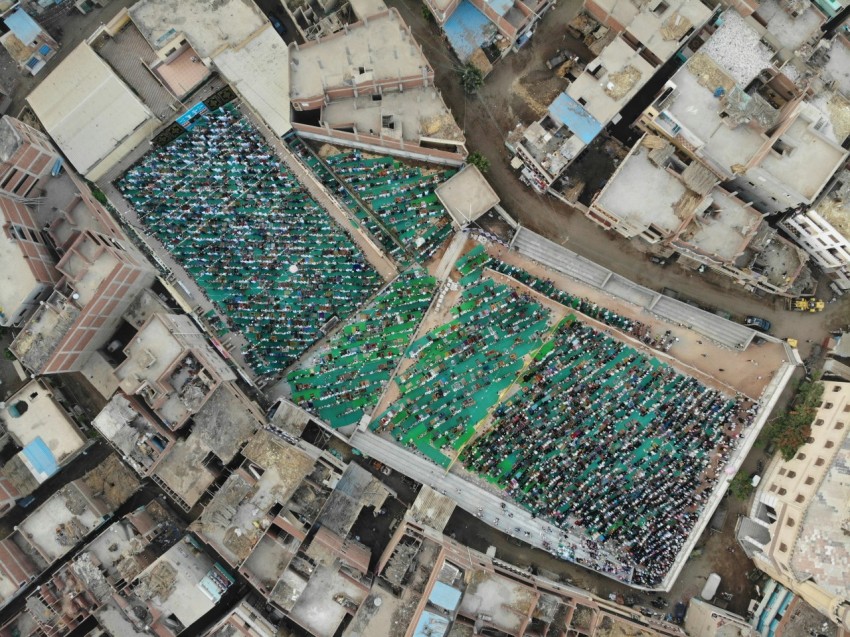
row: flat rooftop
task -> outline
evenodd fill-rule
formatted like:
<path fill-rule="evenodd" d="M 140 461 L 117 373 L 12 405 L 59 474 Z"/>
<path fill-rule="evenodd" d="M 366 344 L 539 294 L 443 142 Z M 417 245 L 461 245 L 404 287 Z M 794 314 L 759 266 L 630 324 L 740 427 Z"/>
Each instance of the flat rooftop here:
<path fill-rule="evenodd" d="M 306 628 L 317 637 L 332 637 L 348 613 L 347 609 L 334 600 L 335 596 L 342 595 L 359 606 L 368 594 L 362 587 L 355 584 L 335 567 L 320 565 L 315 569 L 306 586 L 289 614 L 297 623 Z"/>
<path fill-rule="evenodd" d="M 642 145 L 638 145 L 622 164 L 617 172 L 607 184 L 600 194 L 595 204 L 611 214 L 618 217 L 634 229 L 647 229 L 652 225 L 668 234 L 675 233 L 686 220 L 676 208 L 689 191 L 677 176 L 666 169 L 659 167 L 649 159 L 649 150 Z"/>
<path fill-rule="evenodd" d="M 3 319 L 10 319 L 14 313 L 39 283 L 29 265 L 31 261 L 26 258 L 22 251 L 20 242 L 15 241 L 8 237 L 5 231 L 0 230 L 0 307 L 4 313 L 10 314 Z M 4 217 L 0 216 L 0 222 L 5 221 Z"/>
<path fill-rule="evenodd" d="M 385 93 L 380 101 L 374 101 L 370 95 L 333 101 L 323 107 L 321 119 L 333 128 L 356 126 L 359 132 L 380 135 L 394 139 L 418 142 L 423 137 L 463 142 L 464 136 L 439 93 L 434 87 L 418 87 L 400 92 Z M 391 126 L 388 127 L 386 118 L 390 118 Z"/>
<path fill-rule="evenodd" d="M 266 19 L 254 3 L 243 0 L 217 0 L 212 4 L 207 0 L 142 0 L 131 7 L 129 11 L 133 22 L 153 49 L 158 50 L 182 33 L 201 58 L 209 58 L 224 48 L 236 47 L 264 24 Z"/>
<path fill-rule="evenodd" d="M 205 552 L 196 549 L 184 539 L 176 544 L 140 574 L 135 582 L 135 593 L 166 617 L 172 614 L 187 628 L 215 606 L 214 601 L 207 596 L 200 585 L 215 564 Z"/>
<path fill-rule="evenodd" d="M 92 425 L 121 452 L 126 462 L 138 473 L 144 475 L 162 451 L 158 449 L 157 442 L 165 447 L 167 440 L 143 415 L 138 413 L 124 396 L 116 394 L 93 420 Z"/>
<path fill-rule="evenodd" d="M 303 98 L 311 98 L 324 95 L 326 88 L 348 86 L 354 83 L 389 80 L 401 77 L 420 76 L 431 72 L 429 64 L 409 30 L 395 10 L 391 9 L 387 13 L 370 18 L 367 24 L 357 23 L 347 28 L 347 33 L 341 32 L 298 46 L 290 45 L 290 96 L 293 101 Z"/>
<path fill-rule="evenodd" d="M 38 550 L 48 563 L 52 563 L 70 551 L 89 533 L 102 524 L 101 513 L 92 509 L 75 484 L 71 483 L 56 493 L 18 525 L 20 532 Z"/>
<path fill-rule="evenodd" d="M 797 577 L 804 578 L 809 575 L 816 581 L 818 586 L 835 596 L 846 599 L 850 594 L 850 585 L 847 575 L 850 564 L 850 540 L 845 529 L 847 522 L 847 509 L 850 494 L 850 437 L 846 434 L 814 496 L 809 500 L 794 547 L 790 563 Z M 846 396 L 846 392 L 838 395 Z"/>
<path fill-rule="evenodd" d="M 832 41 L 829 50 L 830 59 L 824 66 L 824 70 L 836 83 L 836 85 L 845 96 L 850 96 L 850 47 L 844 44 L 844 39 L 836 37 Z"/>
<path fill-rule="evenodd" d="M 25 447 L 38 438 L 44 441 L 58 464 L 62 464 L 68 457 L 81 449 L 85 444 L 85 439 L 64 411 L 53 399 L 51 393 L 34 380 L 24 387 L 15 395 L 6 401 L 6 406 L 2 411 L 3 421 L 6 427 L 20 446 Z M 12 415 L 11 409 L 18 415 Z"/>
<path fill-rule="evenodd" d="M 193 432 L 205 440 L 210 450 L 226 463 L 230 462 L 243 445 L 263 424 L 255 406 L 231 384 L 223 383 L 216 389 L 193 418 L 194 425 Z"/>
<path fill-rule="evenodd" d="M 389 492 L 384 484 L 369 472 L 355 464 L 350 464 L 329 497 L 316 524 L 326 528 L 342 538 L 346 537 L 359 516 L 361 509 L 372 506 L 376 509 L 380 509 Z"/>
<path fill-rule="evenodd" d="M 567 94 L 576 101 L 584 100 L 583 106 L 597 121 L 604 125 L 608 123 L 651 77 L 655 71 L 652 65 L 642 58 L 639 53 L 630 47 L 623 38 L 618 35 L 602 52 L 597 58 L 588 65 L 588 69 L 595 69 L 599 64 L 604 69 L 594 75 L 586 69 L 567 89 Z"/>
<path fill-rule="evenodd" d="M 487 571 L 473 571 L 467 573 L 468 583 L 460 604 L 459 613 L 470 618 L 475 618 L 482 613 L 493 618 L 489 621 L 501 630 L 511 634 L 517 634 L 525 619 L 530 617 L 537 600 L 537 595 L 532 589 L 517 582 Z"/>
<path fill-rule="evenodd" d="M 476 166 L 469 164 L 449 179 L 438 186 L 435 190 L 436 195 L 458 225 L 463 226 L 473 221 L 490 210 L 501 201 L 489 183 Z"/>
<path fill-rule="evenodd" d="M 109 250 L 96 243 L 91 234 L 85 233 L 80 236 L 57 264 L 57 269 L 68 276 L 70 285 L 79 296 L 78 302 L 81 307 L 85 307 L 93 298 L 103 282 L 113 271 L 119 263 L 118 258 Z"/>
<path fill-rule="evenodd" d="M 782 46 L 790 51 L 794 51 L 810 38 L 819 32 L 820 27 L 825 21 L 825 17 L 810 4 L 798 17 L 792 17 L 781 6 L 777 0 L 762 0 L 758 6 L 757 13 L 767 24 L 767 30 L 781 42 Z"/>
<path fill-rule="evenodd" d="M 713 93 L 715 87 L 726 82 L 729 87 L 734 86 L 734 80 L 709 59 L 705 65 L 707 56 L 699 52 L 673 76 L 672 81 L 678 88 L 676 96 L 665 109 L 689 132 L 696 136 L 695 140 L 687 139 L 701 150 L 703 156 L 725 172 L 730 174 L 733 164 L 745 165 L 760 149 L 765 141 L 760 133 L 744 124 L 733 129 L 725 124 L 718 114 L 718 102 Z M 711 74 L 703 74 L 703 66 L 710 67 Z M 707 83 L 713 84 L 714 88 L 708 88 Z M 720 76 L 716 81 L 714 75 Z"/>
<path fill-rule="evenodd" d="M 77 319 L 81 310 L 70 300 L 55 291 L 46 304 L 40 306 L 17 335 L 10 348 L 26 367 L 32 370 L 39 370 L 47 361 L 59 343 Z"/>
<path fill-rule="evenodd" d="M 174 327 L 161 319 L 159 314 L 142 327 L 124 349 L 127 359 L 116 369 L 116 374 L 121 381 L 121 389 L 127 393 L 134 393 L 143 383 L 156 381 L 172 366 L 185 351 L 185 345 L 173 335 Z"/>
<path fill-rule="evenodd" d="M 181 498 L 189 507 L 194 506 L 209 486 L 215 480 L 216 476 L 204 463 L 209 452 L 208 444 L 193 432 L 187 439 L 177 441 L 171 451 L 160 463 L 153 474 Z"/>
<path fill-rule="evenodd" d="M 710 205 L 696 214 L 693 222 L 681 233 L 680 238 L 706 254 L 718 257 L 726 261 L 734 259 L 742 252 L 762 223 L 762 215 L 751 207 L 747 206 L 720 187 L 714 187 L 709 195 Z"/>
<path fill-rule="evenodd" d="M 275 504 L 286 504 L 302 482 L 313 471 L 314 459 L 304 452 L 265 431 L 259 431 L 242 452 L 248 460 L 263 471 L 259 479 L 252 479 L 249 472 L 244 475 L 237 473 L 232 474 L 207 506 L 195 526 L 196 530 L 209 540 L 220 554 L 232 563 L 240 564 L 247 558 L 264 533 L 264 529 L 254 525 L 257 520 L 265 517 Z"/>
<path fill-rule="evenodd" d="M 707 42 L 700 48 L 700 52 L 710 57 L 730 74 L 735 82 L 745 87 L 765 69 L 771 66 L 775 52 L 762 41 L 762 34 L 738 13 L 733 10 L 727 10 L 721 16 L 722 24 L 711 36 Z"/>
<path fill-rule="evenodd" d="M 626 25 L 628 32 L 662 61 L 666 61 L 679 49 L 685 36 L 692 30 L 698 30 L 711 16 L 711 10 L 699 0 L 677 0 L 679 1 L 666 3 L 667 8 L 661 14 L 651 10 L 644 4 L 642 9 L 634 13 L 629 9 L 624 12 L 623 19 L 617 17 L 618 21 Z M 615 0 L 616 9 L 628 6 L 635 7 L 636 3 L 626 0 Z M 621 12 L 615 10 L 615 17 Z M 626 16 L 633 14 L 631 20 Z"/>
<path fill-rule="evenodd" d="M 780 156 L 776 152 L 770 151 L 758 166 L 771 174 L 782 184 L 793 189 L 809 201 L 815 198 L 848 155 L 847 151 L 835 144 L 830 142 L 813 130 L 812 124 L 802 117 L 798 117 L 780 139 L 781 141 L 791 147 L 791 151 Z"/>

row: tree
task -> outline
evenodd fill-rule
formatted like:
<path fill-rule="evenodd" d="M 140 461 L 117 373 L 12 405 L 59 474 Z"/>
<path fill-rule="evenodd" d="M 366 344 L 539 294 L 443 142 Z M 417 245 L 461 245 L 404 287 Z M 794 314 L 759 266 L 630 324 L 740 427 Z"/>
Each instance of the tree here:
<path fill-rule="evenodd" d="M 490 164 L 489 160 L 485 156 L 478 152 L 472 152 L 467 158 L 467 163 L 477 167 L 480 172 L 485 173 L 489 170 Z"/>
<path fill-rule="evenodd" d="M 811 427 L 821 403 L 823 394 L 823 386 L 817 375 L 812 379 L 801 382 L 798 388 L 792 404 L 787 411 L 771 421 L 765 429 L 764 434 L 767 443 L 774 442 L 785 461 L 792 459 L 811 434 Z"/>
<path fill-rule="evenodd" d="M 484 79 L 484 75 L 480 69 L 471 64 L 468 64 L 460 69 L 460 83 L 464 90 L 468 94 L 474 94 L 483 85 Z"/>
<path fill-rule="evenodd" d="M 752 481 L 746 474 L 739 472 L 730 483 L 729 490 L 733 495 L 741 500 L 747 500 L 750 496 L 754 488 L 752 485 Z"/>
<path fill-rule="evenodd" d="M 437 23 L 433 15 L 427 6 L 424 3 L 421 8 L 421 12 L 423 17 L 427 22 L 432 23 Z"/>

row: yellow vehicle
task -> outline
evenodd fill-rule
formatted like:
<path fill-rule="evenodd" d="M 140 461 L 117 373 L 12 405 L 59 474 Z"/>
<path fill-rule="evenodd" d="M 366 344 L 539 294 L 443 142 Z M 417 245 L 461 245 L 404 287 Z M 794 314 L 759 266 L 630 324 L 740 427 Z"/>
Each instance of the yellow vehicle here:
<path fill-rule="evenodd" d="M 795 311 L 806 312 L 820 312 L 824 310 L 825 304 L 822 300 L 811 297 L 801 297 L 793 299 L 788 299 L 788 309 Z"/>

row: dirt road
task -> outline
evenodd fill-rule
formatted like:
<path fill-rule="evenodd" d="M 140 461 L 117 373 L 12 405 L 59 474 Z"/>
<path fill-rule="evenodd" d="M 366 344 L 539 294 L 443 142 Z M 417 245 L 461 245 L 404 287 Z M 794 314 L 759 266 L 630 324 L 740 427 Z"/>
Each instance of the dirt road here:
<path fill-rule="evenodd" d="M 459 65 L 435 25 L 423 19 L 419 4 L 395 0 L 389 0 L 388 5 L 395 6 L 409 25 L 435 70 L 436 84 L 466 135 L 468 149 L 483 153 L 491 162 L 488 177 L 507 211 L 525 226 L 616 272 L 652 289 L 671 288 L 699 300 L 704 304 L 728 311 L 739 319 L 749 315 L 761 316 L 774 323 L 773 333 L 782 338 L 798 338 L 802 357 L 806 359 L 812 346 L 823 340 L 828 331 L 846 325 L 850 316 L 850 298 L 828 305 L 823 314 L 809 315 L 785 311 L 783 300 L 754 296 L 729 280 L 714 274 L 698 275 L 675 264 L 663 268 L 650 263 L 648 257 L 632 242 L 604 230 L 570 207 L 551 197 L 538 195 L 521 183 L 509 165 L 510 158 L 503 141 L 507 132 L 519 122 L 528 123 L 537 117 L 522 92 L 544 77 L 545 60 L 564 44 L 564 27 L 581 8 L 581 0 L 563 0 L 543 19 L 531 41 L 519 53 L 512 53 L 498 63 L 477 95 L 465 96 L 456 79 Z M 547 83 L 534 98 L 540 101 L 551 88 Z"/>

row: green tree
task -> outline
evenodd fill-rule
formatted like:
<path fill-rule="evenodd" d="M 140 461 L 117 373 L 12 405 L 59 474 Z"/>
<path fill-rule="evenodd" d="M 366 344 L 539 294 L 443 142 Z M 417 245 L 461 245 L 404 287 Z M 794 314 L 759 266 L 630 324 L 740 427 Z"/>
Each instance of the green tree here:
<path fill-rule="evenodd" d="M 733 495 L 741 500 L 747 500 L 752 493 L 754 488 L 751 480 L 746 474 L 739 472 L 730 483 L 729 490 Z"/>
<path fill-rule="evenodd" d="M 464 90 L 468 94 L 474 94 L 483 84 L 484 80 L 484 76 L 481 70 L 473 65 L 468 64 L 460 69 L 460 83 Z"/>
<path fill-rule="evenodd" d="M 486 173 L 490 167 L 490 162 L 485 156 L 478 152 L 472 152 L 467 158 L 467 163 L 472 165 L 478 168 L 482 173 Z"/>
<path fill-rule="evenodd" d="M 811 434 L 811 426 L 814 420 L 823 397 L 823 386 L 817 375 L 813 379 L 801 381 L 791 405 L 788 409 L 770 422 L 765 429 L 764 436 L 766 443 L 774 442 L 782 456 L 786 461 L 792 459 Z"/>
<path fill-rule="evenodd" d="M 422 16 L 427 22 L 432 23 L 437 23 L 433 15 L 427 6 L 424 3 L 421 8 L 421 12 Z"/>

